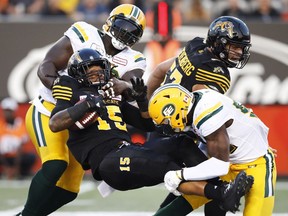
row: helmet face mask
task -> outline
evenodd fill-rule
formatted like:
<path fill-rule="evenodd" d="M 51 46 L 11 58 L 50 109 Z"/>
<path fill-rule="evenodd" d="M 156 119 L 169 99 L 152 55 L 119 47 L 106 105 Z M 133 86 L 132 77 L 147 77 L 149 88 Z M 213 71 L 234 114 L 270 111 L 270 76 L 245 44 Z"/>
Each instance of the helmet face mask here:
<path fill-rule="evenodd" d="M 119 16 L 115 16 L 114 21 L 111 26 L 110 31 L 111 34 L 114 38 L 127 46 L 131 47 L 132 46 L 140 39 L 143 33 L 142 29 L 133 22 L 122 15 L 117 15 Z"/>
<path fill-rule="evenodd" d="M 88 48 L 84 49 L 82 49 L 76 52 L 70 57 L 67 68 L 68 68 L 68 74 L 72 77 L 76 79 L 80 83 L 86 86 L 95 86 L 99 88 L 100 87 L 104 85 L 109 81 L 110 77 L 110 64 L 107 59 L 106 59 L 100 55 L 100 53 L 95 50 Z"/>
<path fill-rule="evenodd" d="M 130 4 L 122 4 L 117 7 L 111 12 L 109 17 L 106 22 L 103 26 L 103 30 L 109 34 L 112 38 L 112 43 L 115 48 L 121 50 L 125 48 L 126 46 L 131 47 L 140 40 L 143 34 L 146 24 L 145 16 L 143 12 L 139 8 L 134 5 Z"/>
<path fill-rule="evenodd" d="M 187 122 L 187 116 L 192 106 L 192 102 L 193 96 L 188 90 L 181 86 L 177 84 L 165 84 L 157 89 L 152 96 L 149 102 L 149 106 L 148 108 L 149 114 L 153 120 L 155 124 L 170 125 L 175 132 L 179 132 L 184 130 L 186 126 Z"/>
<path fill-rule="evenodd" d="M 213 53 L 225 63 L 227 67 L 236 68 L 240 69 L 244 67 L 249 60 L 250 54 L 249 50 L 251 46 L 250 39 L 250 33 L 248 28 L 246 24 L 238 18 L 230 16 L 224 16 L 218 18 L 212 22 L 209 28 L 207 39 L 207 45 L 211 48 Z M 241 48 L 242 52 L 239 56 L 237 60 L 234 56 L 232 59 L 230 55 L 235 56 L 235 53 L 231 47 L 236 47 Z"/>

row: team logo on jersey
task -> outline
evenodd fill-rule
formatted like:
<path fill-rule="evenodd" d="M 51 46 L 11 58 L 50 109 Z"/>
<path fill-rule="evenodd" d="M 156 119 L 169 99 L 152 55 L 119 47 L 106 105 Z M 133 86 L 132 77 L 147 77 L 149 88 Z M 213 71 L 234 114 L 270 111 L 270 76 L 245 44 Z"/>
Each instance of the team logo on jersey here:
<path fill-rule="evenodd" d="M 163 108 L 162 112 L 163 116 L 169 116 L 173 115 L 173 114 L 175 111 L 175 106 L 172 104 L 168 104 Z"/>
<path fill-rule="evenodd" d="M 58 77 L 54 80 L 53 85 L 53 86 L 59 83 L 60 81 L 60 77 Z"/>
<path fill-rule="evenodd" d="M 223 67 L 215 67 L 213 70 L 214 73 L 220 73 L 224 74 L 224 72 L 222 68 Z"/>
<path fill-rule="evenodd" d="M 227 34 L 229 38 L 233 38 L 233 32 L 234 34 L 233 28 L 234 26 L 232 22 L 228 21 L 223 21 L 225 22 L 219 21 L 218 21 L 213 28 L 213 30 L 218 29 L 216 28 L 220 28 L 220 31 L 223 32 L 227 32 Z"/>

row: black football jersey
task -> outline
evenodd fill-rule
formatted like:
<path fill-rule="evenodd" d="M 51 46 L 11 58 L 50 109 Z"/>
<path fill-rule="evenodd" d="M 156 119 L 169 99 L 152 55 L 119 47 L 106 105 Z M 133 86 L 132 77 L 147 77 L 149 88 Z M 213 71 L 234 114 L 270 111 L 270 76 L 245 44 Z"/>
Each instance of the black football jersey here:
<path fill-rule="evenodd" d="M 228 69 L 226 65 L 220 60 L 213 55 L 207 48 L 203 38 L 196 37 L 192 40 L 187 42 L 187 44 L 175 60 L 168 72 L 166 74 L 163 84 L 170 83 L 177 83 L 181 85 L 187 89 L 187 90 L 192 91 L 192 87 L 197 84 L 205 85 L 209 88 L 217 91 L 223 94 L 229 89 L 230 85 L 230 74 Z"/>
<path fill-rule="evenodd" d="M 99 148 L 99 157 L 94 159 L 100 162 L 107 153 L 117 146 L 118 142 L 123 141 L 130 142 L 130 137 L 127 131 L 127 128 L 120 110 L 121 103 L 121 97 L 116 97 L 114 98 L 104 100 L 106 112 L 94 123 L 88 127 L 82 130 L 69 130 L 69 138 L 67 144 L 75 157 L 82 165 L 86 163 L 86 159 L 90 150 L 95 148 Z M 95 96 L 99 95 L 98 89 L 91 87 L 88 88 L 82 85 L 75 79 L 68 76 L 61 76 L 56 82 L 53 87 L 53 96 L 57 101 L 56 106 L 52 113 L 55 113 L 75 105 L 80 100 L 85 98 L 87 94 L 91 94 Z M 111 142 L 111 140 L 115 140 L 115 142 Z M 110 143 L 106 145 L 105 143 Z"/>

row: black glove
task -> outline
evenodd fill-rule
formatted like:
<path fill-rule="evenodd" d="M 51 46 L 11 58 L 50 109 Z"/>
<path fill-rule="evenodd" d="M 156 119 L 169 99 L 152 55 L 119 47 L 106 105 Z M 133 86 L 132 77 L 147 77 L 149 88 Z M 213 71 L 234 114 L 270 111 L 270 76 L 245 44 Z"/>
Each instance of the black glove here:
<path fill-rule="evenodd" d="M 95 111 L 99 114 L 100 118 L 105 112 L 105 103 L 103 101 L 103 97 L 102 95 L 96 96 L 96 97 L 89 94 L 89 96 L 88 94 L 85 100 L 87 101 L 89 107 L 89 111 Z"/>
<path fill-rule="evenodd" d="M 143 102 L 143 101 L 147 100 L 146 95 L 147 97 L 147 87 L 148 86 L 144 85 L 144 80 L 142 78 L 134 77 L 130 79 L 132 86 L 131 96 L 137 101 Z"/>
<path fill-rule="evenodd" d="M 156 132 L 157 132 L 165 136 L 173 136 L 175 133 L 173 129 L 170 125 L 164 124 L 162 125 L 156 125 L 155 128 Z"/>

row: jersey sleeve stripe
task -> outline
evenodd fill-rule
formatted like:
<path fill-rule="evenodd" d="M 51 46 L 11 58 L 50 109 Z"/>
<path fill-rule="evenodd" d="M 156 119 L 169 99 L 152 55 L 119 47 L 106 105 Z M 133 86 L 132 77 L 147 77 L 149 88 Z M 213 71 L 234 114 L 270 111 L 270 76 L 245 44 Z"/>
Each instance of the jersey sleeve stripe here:
<path fill-rule="evenodd" d="M 70 101 L 70 98 L 72 97 L 67 97 L 58 95 L 54 95 L 52 96 L 56 99 L 60 99 L 68 101 Z"/>
<path fill-rule="evenodd" d="M 55 85 L 54 87 L 53 85 L 53 91 L 62 91 L 60 90 L 64 91 L 67 90 L 67 92 L 71 92 L 72 95 L 72 89 L 69 87 L 59 85 Z"/>
<path fill-rule="evenodd" d="M 73 92 L 72 94 L 72 89 L 68 87 L 57 85 L 56 84 L 53 88 L 52 95 L 55 99 L 61 99 L 70 101 L 71 97 L 72 99 Z"/>
<path fill-rule="evenodd" d="M 215 83 L 215 80 L 199 76 L 199 75 L 194 76 L 196 77 L 196 80 L 205 82 L 208 83 L 206 82 L 211 82 Z M 228 89 L 230 85 L 228 86 L 220 82 L 216 81 L 217 85 L 221 88 L 223 92 L 226 92 Z"/>
<path fill-rule="evenodd" d="M 60 99 L 61 96 L 61 99 L 68 100 L 69 100 L 73 97 L 72 96 L 71 94 L 61 93 L 57 93 L 53 92 L 52 96 L 54 97 L 52 98 L 59 99 Z"/>
<path fill-rule="evenodd" d="M 206 77 L 206 80 L 216 81 L 217 83 L 221 83 L 223 87 L 224 86 L 227 86 L 228 89 L 230 85 L 230 81 L 227 82 L 224 78 L 223 80 L 223 75 L 222 77 L 218 77 L 213 75 L 209 75 L 204 73 L 202 73 L 198 71 L 196 75 L 196 80 L 197 78 L 197 77 L 205 79 Z"/>
<path fill-rule="evenodd" d="M 84 29 L 78 24 L 74 24 L 72 28 L 73 30 L 77 35 L 82 43 L 83 43 L 88 40 L 88 38 L 87 34 L 86 34 Z"/>
<path fill-rule="evenodd" d="M 222 80 L 223 83 L 226 83 L 227 86 L 231 85 L 230 84 L 230 80 L 226 77 L 220 74 L 218 74 L 207 71 L 200 69 L 198 69 L 198 73 L 202 74 L 204 76 L 215 77 L 215 79 L 218 78 L 216 79 Z"/>
<path fill-rule="evenodd" d="M 203 112 L 195 119 L 194 124 L 194 125 L 199 129 L 202 124 L 217 113 L 223 109 L 223 106 L 221 102 L 218 103 L 212 107 L 208 109 Z"/>

